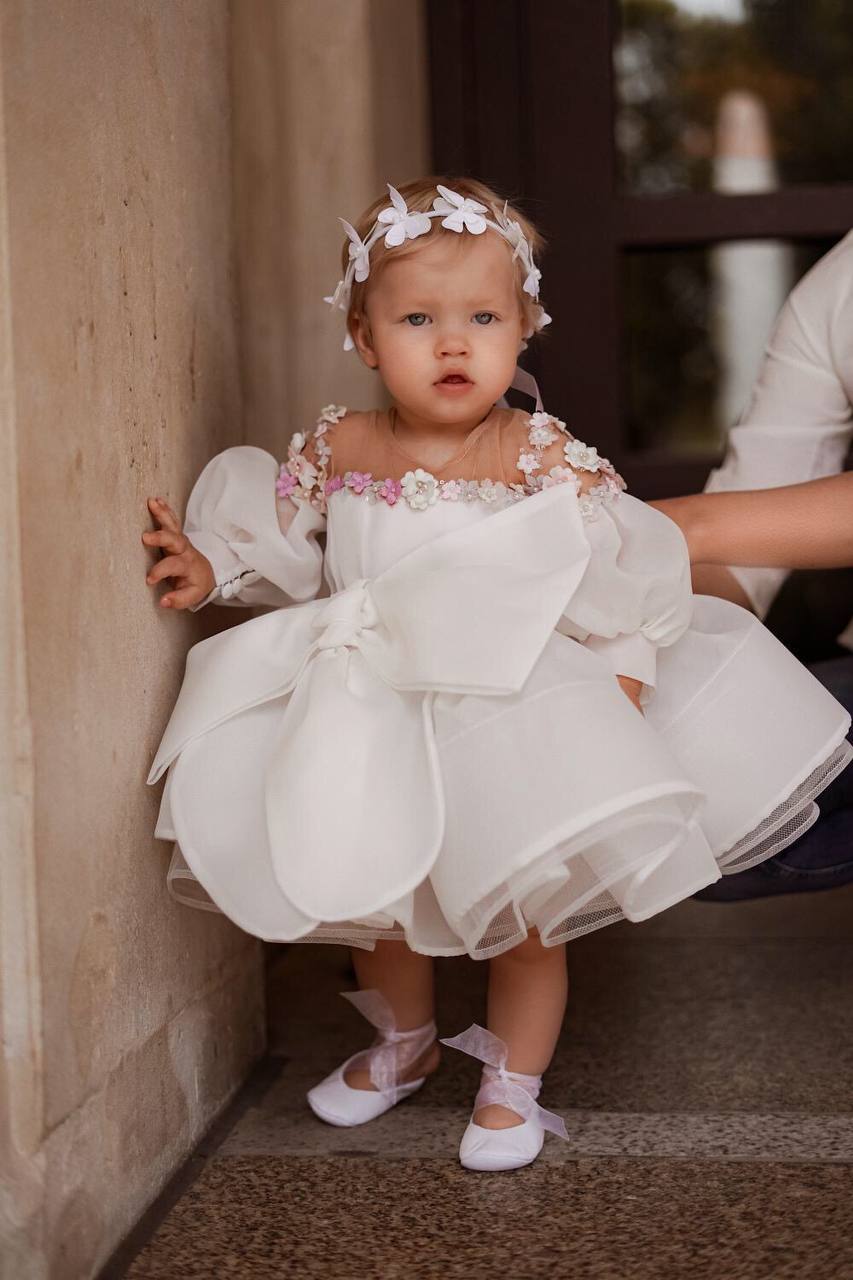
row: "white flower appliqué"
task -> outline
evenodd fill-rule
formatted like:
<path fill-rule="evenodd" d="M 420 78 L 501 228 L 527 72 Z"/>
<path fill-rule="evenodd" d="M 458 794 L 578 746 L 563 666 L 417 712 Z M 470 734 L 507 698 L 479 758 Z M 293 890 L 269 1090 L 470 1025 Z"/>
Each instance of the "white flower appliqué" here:
<path fill-rule="evenodd" d="M 299 454 L 290 459 L 289 468 L 290 473 L 296 477 L 302 489 L 308 492 L 313 491 L 318 475 L 317 467 L 302 454 Z"/>
<path fill-rule="evenodd" d="M 335 425 L 344 417 L 347 411 L 347 407 L 331 404 L 324 407 L 321 411 L 318 422 Z"/>
<path fill-rule="evenodd" d="M 540 462 L 536 453 L 528 453 L 522 452 L 519 456 L 517 463 L 517 469 L 527 476 L 540 469 Z"/>
<path fill-rule="evenodd" d="M 545 447 L 556 439 L 558 433 L 546 424 L 533 424 L 530 429 L 528 435 L 529 442 L 536 447 Z"/>
<path fill-rule="evenodd" d="M 441 226 L 460 233 L 465 229 L 476 235 L 483 233 L 487 228 L 487 222 L 482 215 L 489 212 L 486 206 L 471 198 L 464 198 L 457 193 L 437 183 L 437 188 L 441 198 L 436 197 L 433 202 L 433 208 L 436 212 L 448 215 L 442 219 Z"/>
<path fill-rule="evenodd" d="M 496 503 L 503 500 L 507 494 L 507 486 L 502 482 L 497 482 L 487 479 L 479 482 L 478 495 L 480 499 L 489 504 Z"/>
<path fill-rule="evenodd" d="M 378 222 L 391 225 L 384 238 L 385 245 L 390 248 L 401 245 L 405 239 L 413 239 L 430 231 L 431 221 L 426 215 L 408 210 L 404 199 L 396 188 L 388 184 L 392 206 L 384 209 L 378 214 Z"/>
<path fill-rule="evenodd" d="M 438 483 L 433 475 L 420 468 L 406 473 L 401 479 L 402 494 L 411 509 L 418 510 L 423 510 L 435 503 L 438 497 Z"/>
<path fill-rule="evenodd" d="M 563 449 L 564 455 L 569 464 L 574 467 L 595 472 L 601 468 L 601 461 L 595 446 L 587 446 L 584 442 L 577 439 L 573 439 L 565 444 Z"/>
<path fill-rule="evenodd" d="M 580 477 L 570 468 L 559 466 L 553 466 L 549 471 L 547 475 L 542 477 L 541 484 L 543 489 L 550 488 L 557 484 L 566 483 L 572 483 L 575 488 L 575 492 L 579 494 L 581 485 Z"/>

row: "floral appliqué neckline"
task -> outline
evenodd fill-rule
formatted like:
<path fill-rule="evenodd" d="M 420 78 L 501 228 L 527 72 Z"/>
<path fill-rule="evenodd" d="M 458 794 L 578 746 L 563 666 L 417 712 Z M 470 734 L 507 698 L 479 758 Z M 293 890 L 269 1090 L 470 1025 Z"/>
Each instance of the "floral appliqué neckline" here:
<path fill-rule="evenodd" d="M 628 487 L 607 458 L 599 456 L 596 448 L 570 436 L 562 449 L 568 466 L 554 466 L 541 475 L 543 450 L 562 434 L 569 436 L 565 423 L 549 413 L 535 412 L 528 420 L 528 443 L 519 453 L 517 468 L 526 478 L 524 483 L 507 484 L 491 480 L 440 480 L 421 467 L 408 471 L 398 480 L 374 477 L 370 472 L 352 471 L 328 476 L 328 462 L 332 452 L 326 435 L 348 412 L 345 406 L 328 405 L 322 409 L 312 434 L 316 464 L 303 454 L 308 439 L 302 431 L 295 434 L 289 444 L 287 461 L 281 465 L 275 488 L 277 496 L 305 500 L 324 513 L 330 495 L 343 490 L 374 504 L 381 501 L 391 508 L 401 502 L 416 511 L 426 510 L 438 502 L 479 501 L 503 506 L 560 483 L 573 483 L 583 519 L 596 519 L 603 504 L 614 501 Z M 579 470 L 601 474 L 601 481 L 582 494 Z"/>

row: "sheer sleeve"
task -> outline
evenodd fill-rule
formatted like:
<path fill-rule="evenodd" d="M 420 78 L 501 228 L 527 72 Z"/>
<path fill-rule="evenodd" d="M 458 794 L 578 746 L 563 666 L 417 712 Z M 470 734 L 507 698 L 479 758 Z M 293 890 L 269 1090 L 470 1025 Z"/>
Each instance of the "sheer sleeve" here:
<path fill-rule="evenodd" d="M 234 446 L 215 456 L 204 468 L 190 493 L 184 526 L 186 537 L 211 562 L 216 584 L 211 593 L 190 610 L 195 612 L 209 603 L 246 607 L 265 605 L 278 607 L 315 598 L 321 588 L 323 554 L 318 538 L 325 528 L 325 514 L 303 494 L 300 486 L 281 485 L 280 475 L 284 470 L 270 453 L 253 446 Z"/>
<path fill-rule="evenodd" d="M 658 649 L 674 643 L 690 625 L 693 599 L 688 545 L 677 525 L 660 512 L 623 491 L 626 485 L 607 459 L 599 457 L 595 448 L 569 436 L 568 441 L 561 441 L 542 451 L 541 464 L 546 482 L 573 482 L 576 488 L 591 555 L 586 572 L 558 624 L 558 631 L 579 641 L 605 659 L 615 675 L 629 676 L 644 683 L 640 701 L 645 705 L 656 682 L 656 657 Z"/>

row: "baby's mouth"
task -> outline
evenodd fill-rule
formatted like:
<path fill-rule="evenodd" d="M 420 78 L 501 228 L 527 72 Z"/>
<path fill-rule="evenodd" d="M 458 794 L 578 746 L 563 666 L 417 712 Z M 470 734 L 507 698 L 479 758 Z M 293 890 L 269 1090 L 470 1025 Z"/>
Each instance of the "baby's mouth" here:
<path fill-rule="evenodd" d="M 452 385 L 459 384 L 466 384 L 472 381 L 465 375 L 456 373 L 458 374 L 448 374 L 439 380 L 438 385 L 448 384 Z"/>

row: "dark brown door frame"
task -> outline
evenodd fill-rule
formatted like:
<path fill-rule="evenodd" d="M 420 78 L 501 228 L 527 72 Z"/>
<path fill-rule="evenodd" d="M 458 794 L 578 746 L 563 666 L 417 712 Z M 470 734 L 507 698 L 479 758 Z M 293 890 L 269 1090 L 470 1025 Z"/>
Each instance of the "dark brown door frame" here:
<path fill-rule="evenodd" d="M 777 237 L 819 239 L 840 236 L 853 227 L 853 184 L 791 187 L 772 194 L 726 196 L 710 193 L 657 197 L 624 195 L 617 189 L 612 51 L 618 24 L 618 0 L 427 0 L 432 92 L 433 161 L 436 171 L 474 174 L 517 199 L 550 241 L 543 265 L 543 299 L 555 318 L 543 343 L 533 343 L 524 361 L 540 382 L 546 406 L 566 420 L 572 431 L 612 456 L 634 493 L 645 498 L 701 489 L 718 456 L 684 459 L 663 451 L 633 451 L 627 446 L 621 355 L 621 267 L 622 254 L 726 240 Z"/>

